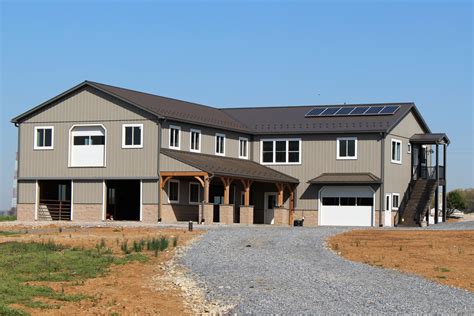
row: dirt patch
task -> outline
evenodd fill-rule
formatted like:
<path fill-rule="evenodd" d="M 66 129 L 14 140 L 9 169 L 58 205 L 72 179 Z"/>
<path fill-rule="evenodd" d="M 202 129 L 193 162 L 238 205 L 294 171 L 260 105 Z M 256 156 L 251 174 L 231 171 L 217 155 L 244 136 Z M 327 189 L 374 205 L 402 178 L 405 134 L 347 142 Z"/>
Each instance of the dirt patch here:
<path fill-rule="evenodd" d="M 109 227 L 105 228 L 56 227 L 54 226 L 44 227 L 36 231 L 27 227 L 15 226 L 7 229 L 21 231 L 30 230 L 25 234 L 0 236 L 0 243 L 12 241 L 50 241 L 72 247 L 95 248 L 98 244 L 103 243 L 112 250 L 114 255 L 122 255 L 121 246 L 126 239 L 130 244 L 135 240 L 164 236 L 178 238 L 178 248 L 171 247 L 155 256 L 152 252 L 148 253 L 149 260 L 145 262 L 134 262 L 123 265 L 112 265 L 109 272 L 105 276 L 86 280 L 82 282 L 53 282 L 41 283 L 66 294 L 82 294 L 88 297 L 77 302 L 57 302 L 49 300 L 42 302 L 57 306 L 53 309 L 36 309 L 17 306 L 26 311 L 36 315 L 39 311 L 42 315 L 69 315 L 73 314 L 108 315 L 116 313 L 121 315 L 182 314 L 188 314 L 207 309 L 203 295 L 199 293 L 199 289 L 188 290 L 189 283 L 185 282 L 184 271 L 181 275 L 180 283 L 173 276 L 179 268 L 175 264 L 173 258 L 175 254 L 191 243 L 193 239 L 202 233 L 198 231 L 188 232 L 184 229 L 134 228 Z M 189 292 L 193 295 L 191 300 Z"/>
<path fill-rule="evenodd" d="M 355 230 L 332 237 L 328 241 L 329 247 L 347 259 L 379 267 L 394 269 L 420 275 L 442 284 L 454 286 L 474 291 L 474 231 L 432 231 L 386 230 Z"/>

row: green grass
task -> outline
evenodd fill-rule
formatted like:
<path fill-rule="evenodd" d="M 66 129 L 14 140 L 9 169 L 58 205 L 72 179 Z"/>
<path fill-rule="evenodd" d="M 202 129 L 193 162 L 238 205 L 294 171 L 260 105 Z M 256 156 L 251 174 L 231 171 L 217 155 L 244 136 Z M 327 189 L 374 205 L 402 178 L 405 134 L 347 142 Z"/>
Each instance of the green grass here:
<path fill-rule="evenodd" d="M 21 243 L 15 242 L 0 244 L 0 315 L 23 315 L 22 311 L 7 306 L 14 303 L 35 308 L 53 308 L 58 306 L 45 304 L 34 299 L 42 297 L 61 301 L 77 301 L 83 299 L 85 295 L 67 295 L 62 292 L 56 292 L 49 287 L 29 284 L 29 282 L 40 281 L 51 281 L 56 282 L 67 281 L 80 282 L 86 279 L 104 275 L 111 264 L 124 264 L 131 261 L 146 261 L 147 257 L 140 254 L 128 255 L 120 258 L 111 255 L 109 251 L 103 251 L 106 245 L 100 245 L 102 252 L 94 249 L 66 248 L 51 241 L 42 243 Z"/>
<path fill-rule="evenodd" d="M 16 220 L 16 216 L 10 215 L 0 215 L 0 222 L 7 221 L 14 221 Z"/>
<path fill-rule="evenodd" d="M 0 231 L 0 236 L 10 236 L 22 234 L 25 232 L 13 231 Z"/>

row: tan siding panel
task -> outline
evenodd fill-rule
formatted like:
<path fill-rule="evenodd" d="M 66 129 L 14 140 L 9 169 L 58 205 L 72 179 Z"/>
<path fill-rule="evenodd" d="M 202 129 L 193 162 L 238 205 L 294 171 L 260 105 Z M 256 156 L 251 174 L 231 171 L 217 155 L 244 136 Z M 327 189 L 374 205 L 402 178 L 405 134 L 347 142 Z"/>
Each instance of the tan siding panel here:
<path fill-rule="evenodd" d="M 160 171 L 200 171 L 200 170 L 177 160 L 167 156 L 163 154 L 160 154 Z"/>
<path fill-rule="evenodd" d="M 103 181 L 83 181 L 75 180 L 73 184 L 74 190 L 74 204 L 102 204 L 103 196 Z"/>
<path fill-rule="evenodd" d="M 158 202 L 158 198 L 159 182 L 157 181 L 147 180 L 143 180 L 142 183 L 142 203 L 145 204 L 157 204 Z"/>
<path fill-rule="evenodd" d="M 34 181 L 18 181 L 18 187 L 17 185 L 18 195 L 18 204 L 36 203 L 36 182 Z"/>
<path fill-rule="evenodd" d="M 301 180 L 297 188 L 297 196 L 296 207 L 299 209 L 317 209 L 317 190 L 313 185 L 309 185 L 307 182 L 323 173 L 366 172 L 370 172 L 379 177 L 380 177 L 380 136 L 373 134 L 361 134 L 357 135 L 304 135 L 300 137 L 302 140 L 302 165 L 267 165 L 269 167 Z M 358 137 L 358 160 L 337 160 L 336 145 L 338 137 L 350 137 Z M 294 136 L 279 136 L 275 137 L 265 136 L 260 137 L 256 137 L 253 146 L 253 158 L 260 163 L 260 139 L 283 138 L 298 138 Z"/>
<path fill-rule="evenodd" d="M 180 150 L 186 151 L 190 151 L 190 129 L 196 129 L 201 131 L 201 153 L 210 154 L 215 154 L 215 137 L 216 133 L 225 134 L 226 138 L 225 147 L 225 156 L 229 157 L 238 158 L 239 142 L 239 137 L 243 137 L 251 139 L 249 135 L 205 127 L 175 122 L 167 122 L 163 124 L 163 131 L 162 148 L 169 148 L 169 126 L 173 125 L 181 127 L 181 139 Z"/>
<path fill-rule="evenodd" d="M 96 178 L 119 177 L 157 177 L 157 166 L 158 124 L 121 106 L 87 91 L 83 91 L 59 103 L 54 107 L 48 109 L 31 118 L 27 122 L 20 125 L 20 146 L 19 151 L 21 159 L 19 169 L 19 178 L 29 178 L 53 177 L 66 178 Z M 70 129 L 76 124 L 103 124 L 107 131 L 106 145 L 106 167 L 92 168 L 68 168 Z M 143 138 L 144 146 L 140 149 L 122 149 L 122 124 L 139 122 L 144 124 Z M 34 150 L 34 127 L 43 125 L 54 126 L 54 150 Z"/>

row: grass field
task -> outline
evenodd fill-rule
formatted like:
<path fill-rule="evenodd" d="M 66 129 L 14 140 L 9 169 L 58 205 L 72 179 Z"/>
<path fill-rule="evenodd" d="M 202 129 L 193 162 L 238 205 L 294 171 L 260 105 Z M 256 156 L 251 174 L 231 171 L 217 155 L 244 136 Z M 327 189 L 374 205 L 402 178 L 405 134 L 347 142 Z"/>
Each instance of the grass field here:
<path fill-rule="evenodd" d="M 77 301 L 87 297 L 83 295 L 65 295 L 64 291 L 58 292 L 47 286 L 37 284 L 43 282 L 54 282 L 71 281 L 80 282 L 86 279 L 104 275 L 111 264 L 122 264 L 136 260 L 147 260 L 143 254 L 131 254 L 121 257 L 112 256 L 106 247 L 98 247 L 97 249 L 67 248 L 53 242 L 48 242 L 34 242 L 26 243 L 12 242 L 0 244 L 0 292 L 0 315 L 22 315 L 26 314 L 19 309 L 8 307 L 9 304 L 21 305 L 33 308 L 55 308 L 56 306 L 44 301 Z"/>
<path fill-rule="evenodd" d="M 16 220 L 16 216 L 6 215 L 0 215 L 0 222 L 9 221 L 14 221 Z"/>

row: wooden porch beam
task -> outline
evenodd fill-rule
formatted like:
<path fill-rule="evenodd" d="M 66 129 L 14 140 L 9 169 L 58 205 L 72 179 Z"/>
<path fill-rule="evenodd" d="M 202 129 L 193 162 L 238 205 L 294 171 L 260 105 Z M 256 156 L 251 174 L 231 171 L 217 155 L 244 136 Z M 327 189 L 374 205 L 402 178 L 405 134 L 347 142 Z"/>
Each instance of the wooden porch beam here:
<path fill-rule="evenodd" d="M 194 176 L 195 179 L 198 180 L 202 187 L 206 186 L 205 185 L 203 178 L 202 180 L 200 176 Z"/>
<path fill-rule="evenodd" d="M 228 205 L 229 204 L 230 204 L 229 200 L 230 194 L 230 185 L 232 181 L 232 179 L 228 177 L 220 177 L 221 181 L 223 182 L 224 188 L 224 204 Z"/>
<path fill-rule="evenodd" d="M 160 175 L 165 177 L 169 176 L 176 177 L 180 176 L 185 177 L 204 176 L 208 176 L 208 174 L 207 172 L 197 171 L 174 171 L 172 172 L 160 172 Z"/>
<path fill-rule="evenodd" d="M 244 206 L 249 206 L 250 202 L 250 188 L 253 182 L 254 181 L 250 180 L 240 179 L 244 188 Z"/>

